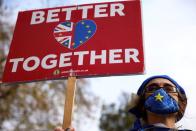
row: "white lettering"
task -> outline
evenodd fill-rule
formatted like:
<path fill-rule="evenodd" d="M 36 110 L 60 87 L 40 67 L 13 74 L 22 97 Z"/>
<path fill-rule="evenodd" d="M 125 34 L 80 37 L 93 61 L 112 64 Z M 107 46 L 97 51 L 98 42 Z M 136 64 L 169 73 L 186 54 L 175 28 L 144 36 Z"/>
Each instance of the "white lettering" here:
<path fill-rule="evenodd" d="M 16 58 L 14 59 L 10 59 L 9 62 L 13 62 L 13 63 L 12 71 L 10 72 L 16 72 L 17 70 L 18 64 L 19 62 L 24 60 L 24 58 Z"/>
<path fill-rule="evenodd" d="M 31 26 L 33 24 L 39 24 L 44 22 L 45 18 L 44 19 L 45 12 L 43 11 L 36 11 L 32 13 L 31 22 L 30 21 Z"/>
<path fill-rule="evenodd" d="M 118 3 L 116 4 L 111 4 L 110 13 L 111 13 L 110 16 L 115 16 L 117 12 L 119 15 L 120 16 L 125 16 L 125 13 L 123 12 L 124 6 L 122 3 Z"/>
<path fill-rule="evenodd" d="M 41 66 L 45 69 L 51 69 L 57 66 L 57 60 L 55 58 L 58 56 L 54 54 L 49 54 L 51 55 L 47 55 L 42 59 L 41 64 Z M 47 64 L 47 60 L 51 58 L 56 60 L 51 60 L 49 61 L 50 65 Z"/>
<path fill-rule="evenodd" d="M 96 5 L 95 8 L 95 16 L 93 17 L 107 17 L 108 15 L 106 12 L 106 7 L 108 7 L 108 4 L 102 4 L 100 5 Z"/>
<path fill-rule="evenodd" d="M 90 7 L 90 5 L 88 6 L 79 6 L 78 9 L 79 11 L 81 8 L 82 12 L 82 18 L 87 18 L 88 14 L 88 9 L 92 9 L 93 8 L 92 4 Z"/>
<path fill-rule="evenodd" d="M 34 70 L 39 66 L 40 62 L 39 58 L 35 56 L 30 56 L 32 57 L 28 57 L 24 62 L 23 65 L 23 69 L 26 71 L 33 71 Z M 34 65 L 30 67 L 29 64 L 30 61 L 34 61 Z"/>
<path fill-rule="evenodd" d="M 76 66 L 96 65 L 105 64 L 112 64 L 131 63 L 136 63 L 140 62 L 139 57 L 138 59 L 139 53 L 138 49 L 133 48 L 129 48 L 125 49 L 117 49 L 103 50 L 97 51 L 93 50 L 89 51 L 79 51 L 75 52 L 61 53 L 57 55 L 55 54 L 49 54 L 45 56 L 42 58 L 40 58 L 36 56 L 31 56 L 25 59 L 26 58 L 13 58 L 8 61 L 12 64 L 11 72 L 16 73 L 19 69 L 23 69 L 25 71 L 33 71 L 37 69 L 38 67 L 44 69 L 52 69 L 58 67 L 58 68 L 65 67 L 69 67 L 73 65 Z"/>
<path fill-rule="evenodd" d="M 60 12 L 60 9 L 54 9 L 52 10 L 48 10 L 47 22 L 49 23 L 50 22 L 58 22 L 59 20 L 58 16 L 58 12 Z"/>
<path fill-rule="evenodd" d="M 109 16 L 113 17 L 117 15 L 120 16 L 125 16 L 124 8 L 125 8 L 123 3 L 112 3 L 108 4 L 86 5 L 81 6 L 77 6 L 65 8 L 59 8 L 46 10 L 40 11 L 33 11 L 30 23 L 31 25 L 45 23 L 43 22 L 47 23 L 63 21 L 68 21 L 72 19 L 72 16 L 75 16 L 77 13 L 77 18 L 81 19 L 85 19 L 89 17 L 89 13 L 90 14 L 95 18 L 109 17 Z"/>
<path fill-rule="evenodd" d="M 118 53 L 122 53 L 122 49 L 117 49 L 113 50 L 110 50 L 109 53 L 109 57 L 110 55 L 109 59 L 109 63 L 123 63 L 123 60 L 121 59 L 116 60 L 116 58 L 121 58 L 121 54 L 116 54 Z"/>
<path fill-rule="evenodd" d="M 74 55 L 78 55 L 78 65 L 83 65 L 84 58 L 84 54 L 85 55 L 89 54 L 89 51 L 81 51 L 79 52 L 74 52 Z"/>
<path fill-rule="evenodd" d="M 139 54 L 138 50 L 136 49 L 125 49 L 125 63 L 130 63 L 130 59 L 133 59 L 134 62 L 140 62 L 138 58 L 137 58 Z"/>
<path fill-rule="evenodd" d="M 92 64 L 90 65 L 95 64 L 95 60 L 100 59 L 101 59 L 101 64 L 106 64 L 106 50 L 102 50 L 101 55 L 97 55 L 95 54 L 96 52 L 95 51 L 91 51 L 90 64 Z"/>
<path fill-rule="evenodd" d="M 70 56 L 73 54 L 70 52 L 68 53 L 62 53 L 60 56 L 59 67 L 64 67 L 71 66 L 72 65 Z"/>
<path fill-rule="evenodd" d="M 72 11 L 76 10 L 78 8 L 75 7 L 71 7 L 73 8 L 64 8 L 61 10 L 66 12 L 66 16 L 65 20 L 70 20 L 71 18 Z"/>

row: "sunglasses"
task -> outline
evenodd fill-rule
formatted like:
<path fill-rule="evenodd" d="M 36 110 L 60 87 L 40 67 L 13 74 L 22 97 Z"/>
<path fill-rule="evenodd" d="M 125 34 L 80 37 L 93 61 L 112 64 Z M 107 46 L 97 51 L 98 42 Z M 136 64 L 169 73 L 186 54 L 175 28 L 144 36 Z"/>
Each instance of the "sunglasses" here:
<path fill-rule="evenodd" d="M 145 92 L 148 93 L 152 93 L 162 88 L 164 90 L 168 93 L 177 93 L 177 90 L 175 86 L 169 84 L 165 85 L 162 87 L 159 86 L 155 84 L 156 85 L 151 84 L 153 85 L 150 85 L 145 88 Z"/>

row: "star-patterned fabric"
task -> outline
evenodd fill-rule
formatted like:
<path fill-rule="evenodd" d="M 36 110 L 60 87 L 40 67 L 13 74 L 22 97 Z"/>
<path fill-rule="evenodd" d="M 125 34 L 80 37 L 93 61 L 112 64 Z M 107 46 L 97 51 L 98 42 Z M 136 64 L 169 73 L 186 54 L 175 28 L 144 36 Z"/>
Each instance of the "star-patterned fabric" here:
<path fill-rule="evenodd" d="M 155 96 L 156 99 L 154 100 L 162 102 L 162 99 L 165 97 L 163 96 L 159 93 Z"/>
<path fill-rule="evenodd" d="M 177 101 L 168 94 L 161 88 L 162 89 L 160 89 L 156 91 L 150 96 L 146 99 L 145 104 L 145 108 L 150 111 L 154 113 L 161 114 L 168 114 L 177 112 L 179 109 L 179 107 Z"/>

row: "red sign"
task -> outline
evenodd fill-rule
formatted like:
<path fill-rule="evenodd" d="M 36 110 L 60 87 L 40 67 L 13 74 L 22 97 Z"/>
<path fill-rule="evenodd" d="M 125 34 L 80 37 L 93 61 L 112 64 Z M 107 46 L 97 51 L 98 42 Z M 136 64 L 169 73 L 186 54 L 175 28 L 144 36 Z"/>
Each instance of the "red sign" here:
<path fill-rule="evenodd" d="M 20 12 L 18 18 L 6 65 L 4 72 L 3 81 L 7 83 L 14 82 L 23 82 L 40 80 L 65 78 L 72 75 L 79 77 L 104 76 L 114 75 L 137 74 L 143 73 L 144 69 L 144 63 L 142 39 L 141 12 L 140 5 L 140 0 L 132 0 L 128 1 L 125 1 L 102 3 L 74 6 L 70 6 L 36 10 Z"/>

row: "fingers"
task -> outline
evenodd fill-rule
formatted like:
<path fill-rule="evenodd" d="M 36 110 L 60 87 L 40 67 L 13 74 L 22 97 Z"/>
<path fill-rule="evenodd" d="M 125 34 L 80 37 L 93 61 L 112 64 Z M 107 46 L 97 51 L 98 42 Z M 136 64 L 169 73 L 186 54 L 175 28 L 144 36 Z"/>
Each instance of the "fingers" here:
<path fill-rule="evenodd" d="M 64 131 L 64 129 L 60 127 L 58 127 L 53 130 L 55 131 Z"/>
<path fill-rule="evenodd" d="M 65 129 L 65 131 L 72 131 L 70 130 L 72 129 L 69 128 Z"/>
<path fill-rule="evenodd" d="M 65 131 L 75 131 L 75 129 L 73 128 L 69 128 L 65 129 Z"/>

